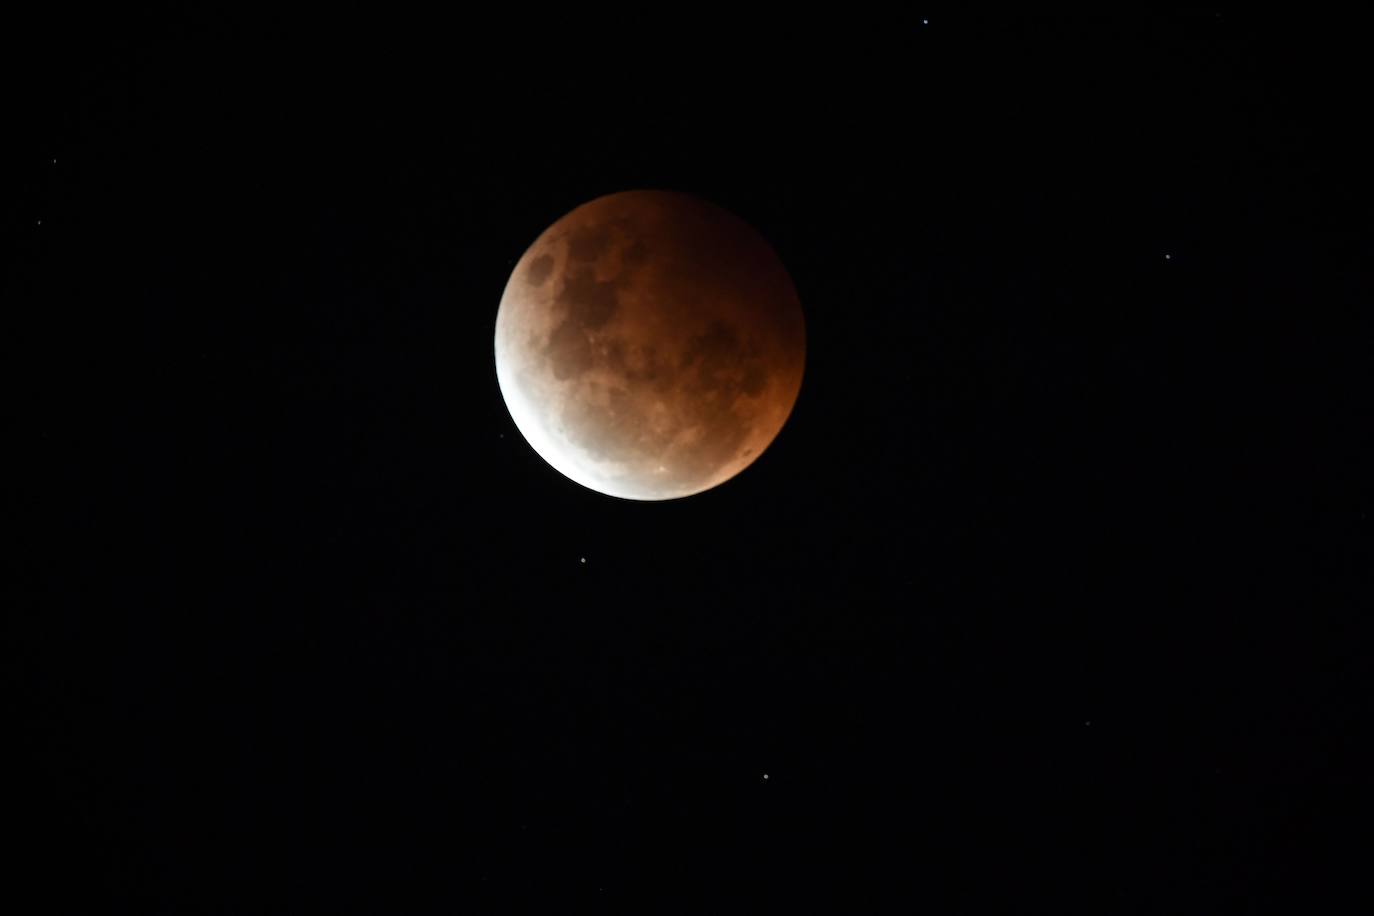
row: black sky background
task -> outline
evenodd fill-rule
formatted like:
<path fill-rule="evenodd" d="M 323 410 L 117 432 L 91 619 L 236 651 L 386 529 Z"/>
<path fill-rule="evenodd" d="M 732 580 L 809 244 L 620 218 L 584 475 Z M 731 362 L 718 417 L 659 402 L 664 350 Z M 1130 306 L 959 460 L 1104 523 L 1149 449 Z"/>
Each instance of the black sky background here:
<path fill-rule="evenodd" d="M 10 891 L 21 913 L 625 912 L 1338 912 L 1369 857 L 1368 760 L 1357 755 L 1369 710 L 1372 195 L 1361 88 L 1369 79 L 1358 24 L 1202 11 L 1166 19 L 902 15 L 866 25 L 619 19 L 625 37 L 545 21 L 537 37 L 459 17 L 378 11 L 346 21 L 178 11 L 36 21 L 8 30 L 3 302 L 12 547 L 3 650 L 8 700 Z M 560 478 L 519 437 L 496 388 L 491 339 L 502 286 L 522 250 L 554 219 L 598 194 L 646 186 L 700 193 L 760 229 L 794 276 L 808 323 L 808 371 L 793 417 L 756 465 L 717 490 L 665 504 L 615 501 Z"/>

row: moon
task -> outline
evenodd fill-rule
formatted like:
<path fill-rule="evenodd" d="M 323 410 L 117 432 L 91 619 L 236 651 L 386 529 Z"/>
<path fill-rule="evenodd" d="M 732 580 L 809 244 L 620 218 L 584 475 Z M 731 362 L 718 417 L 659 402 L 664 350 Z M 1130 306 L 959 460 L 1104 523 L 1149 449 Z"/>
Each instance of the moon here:
<path fill-rule="evenodd" d="M 753 227 L 718 206 L 688 194 L 639 189 L 607 195 L 581 205 L 553 223 L 523 253 L 504 288 L 495 324 L 495 361 L 500 390 L 517 428 L 540 456 L 564 476 L 599 493 L 632 500 L 667 500 L 700 493 L 730 480 L 754 462 L 779 434 L 799 395 L 805 360 L 805 325 L 796 289 L 776 253 Z"/>

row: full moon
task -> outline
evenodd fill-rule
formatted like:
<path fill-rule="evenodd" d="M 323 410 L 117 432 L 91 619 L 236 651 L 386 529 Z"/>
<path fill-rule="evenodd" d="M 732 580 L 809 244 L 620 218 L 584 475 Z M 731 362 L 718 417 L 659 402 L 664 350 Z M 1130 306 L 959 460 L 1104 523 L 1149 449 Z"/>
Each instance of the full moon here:
<path fill-rule="evenodd" d="M 517 428 L 543 460 L 571 480 L 603 494 L 635 500 L 667 500 L 696 494 L 724 483 L 752 464 L 777 436 L 799 395 L 805 360 L 805 326 L 796 290 L 783 265 L 765 240 L 745 222 L 713 204 L 683 193 L 631 190 L 598 198 L 571 210 L 542 233 L 519 259 L 505 288 L 496 318 L 495 357 L 499 387 Z"/>

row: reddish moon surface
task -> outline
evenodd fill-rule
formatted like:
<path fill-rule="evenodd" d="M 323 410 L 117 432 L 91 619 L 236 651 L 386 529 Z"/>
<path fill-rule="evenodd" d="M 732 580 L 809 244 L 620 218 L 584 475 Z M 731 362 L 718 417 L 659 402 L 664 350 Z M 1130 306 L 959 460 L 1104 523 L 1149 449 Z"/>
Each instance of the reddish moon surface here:
<path fill-rule="evenodd" d="M 606 495 L 639 500 L 665 500 L 696 494 L 727 481 L 752 464 L 777 436 L 799 396 L 805 358 L 805 326 L 792 280 L 767 242 L 743 221 L 715 205 L 689 195 L 659 191 L 631 191 L 601 197 L 572 210 L 544 231 L 520 258 L 504 290 L 496 321 L 495 352 L 499 388 L 518 428 L 538 454 L 569 479 Z"/>

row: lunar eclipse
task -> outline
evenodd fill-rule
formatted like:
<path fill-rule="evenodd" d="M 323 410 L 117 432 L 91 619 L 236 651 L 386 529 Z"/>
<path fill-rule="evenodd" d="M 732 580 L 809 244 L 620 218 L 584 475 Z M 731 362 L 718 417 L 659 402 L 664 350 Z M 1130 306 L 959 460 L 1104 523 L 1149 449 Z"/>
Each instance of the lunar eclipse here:
<path fill-rule="evenodd" d="M 777 255 L 754 228 L 718 206 L 683 193 L 631 190 L 602 197 L 577 207 L 547 228 L 519 259 L 505 288 L 496 319 L 495 356 L 499 387 L 518 429 L 542 458 L 569 479 L 606 495 L 637 500 L 665 500 L 697 494 L 726 482 L 753 463 L 778 435 L 798 398 L 805 361 L 805 325 L 796 289 Z"/>

